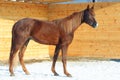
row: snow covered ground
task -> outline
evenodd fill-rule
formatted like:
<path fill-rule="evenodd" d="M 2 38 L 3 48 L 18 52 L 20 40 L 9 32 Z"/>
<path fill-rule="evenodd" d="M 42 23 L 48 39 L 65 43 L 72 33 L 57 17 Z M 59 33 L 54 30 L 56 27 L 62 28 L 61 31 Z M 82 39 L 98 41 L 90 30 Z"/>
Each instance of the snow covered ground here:
<path fill-rule="evenodd" d="M 54 76 L 51 71 L 51 62 L 47 61 L 44 61 L 44 62 L 29 64 L 26 65 L 26 66 L 30 72 L 32 74 L 30 75 L 25 75 L 21 68 L 21 66 L 18 66 L 15 71 L 15 75 L 16 74 L 14 77 L 10 77 L 9 75 L 8 66 L 0 66 L 0 80 L 119 80 L 120 78 L 120 62 L 108 61 L 82 61 L 74 62 L 68 61 L 67 66 L 68 70 L 72 75 L 72 77 L 66 77 L 63 72 L 63 69 L 62 62 L 57 62 L 56 69 L 56 70 L 59 74 L 59 76 Z"/>

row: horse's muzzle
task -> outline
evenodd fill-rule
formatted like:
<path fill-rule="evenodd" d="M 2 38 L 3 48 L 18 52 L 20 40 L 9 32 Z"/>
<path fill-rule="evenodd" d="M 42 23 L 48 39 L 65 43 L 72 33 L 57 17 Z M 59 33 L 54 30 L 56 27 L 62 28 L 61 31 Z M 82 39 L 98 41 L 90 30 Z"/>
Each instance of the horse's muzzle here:
<path fill-rule="evenodd" d="M 93 23 L 92 26 L 93 28 L 97 28 L 98 27 L 98 23 Z"/>

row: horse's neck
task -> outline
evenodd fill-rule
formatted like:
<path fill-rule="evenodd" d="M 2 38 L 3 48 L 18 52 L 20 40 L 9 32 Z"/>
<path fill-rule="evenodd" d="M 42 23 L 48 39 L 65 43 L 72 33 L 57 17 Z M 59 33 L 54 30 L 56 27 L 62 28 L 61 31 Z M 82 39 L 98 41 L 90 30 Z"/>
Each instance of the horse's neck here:
<path fill-rule="evenodd" d="M 72 21 L 71 22 L 72 31 L 74 32 L 82 23 L 83 15 L 83 10 L 82 12 L 78 12 L 71 14 L 73 15 L 68 16 L 68 20 Z"/>

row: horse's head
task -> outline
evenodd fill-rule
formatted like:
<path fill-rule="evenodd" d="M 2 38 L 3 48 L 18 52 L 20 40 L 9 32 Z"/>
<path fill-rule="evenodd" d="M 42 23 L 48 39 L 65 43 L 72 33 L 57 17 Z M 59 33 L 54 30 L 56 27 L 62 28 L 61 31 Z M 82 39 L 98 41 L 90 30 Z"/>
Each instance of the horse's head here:
<path fill-rule="evenodd" d="M 94 6 L 90 8 L 89 5 L 88 5 L 86 9 L 84 11 L 83 21 L 94 28 L 96 28 L 98 25 L 97 20 L 96 22 L 95 17 Z"/>

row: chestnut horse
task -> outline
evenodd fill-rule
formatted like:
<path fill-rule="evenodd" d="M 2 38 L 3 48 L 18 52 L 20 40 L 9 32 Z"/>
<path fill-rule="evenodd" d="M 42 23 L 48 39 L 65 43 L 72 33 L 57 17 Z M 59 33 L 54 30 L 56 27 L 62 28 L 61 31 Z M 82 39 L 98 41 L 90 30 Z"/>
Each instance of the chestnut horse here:
<path fill-rule="evenodd" d="M 16 22 L 13 27 L 12 32 L 12 38 L 11 49 L 9 59 L 9 67 L 10 75 L 13 76 L 14 76 L 14 71 L 13 71 L 15 59 L 17 53 L 19 50 L 18 56 L 19 54 L 19 59 L 20 63 L 22 66 L 23 70 L 26 74 L 30 74 L 26 68 L 23 60 L 24 54 L 25 51 L 28 44 L 31 39 L 39 43 L 44 44 L 50 45 L 54 45 L 56 46 L 53 59 L 52 67 L 51 69 L 55 76 L 59 75 L 58 74 L 55 69 L 56 60 L 57 60 L 59 53 L 60 50 L 62 50 L 62 61 L 64 70 L 64 74 L 69 77 L 72 75 L 67 71 L 66 66 L 67 51 L 69 46 L 73 39 L 75 30 L 83 23 L 85 23 L 95 28 L 97 27 L 97 23 L 95 19 L 94 6 L 90 8 L 89 5 L 88 5 L 86 9 L 80 12 L 76 12 L 71 15 L 61 19 L 50 21 L 43 21 L 35 19 L 27 18 L 22 19 Z"/>

